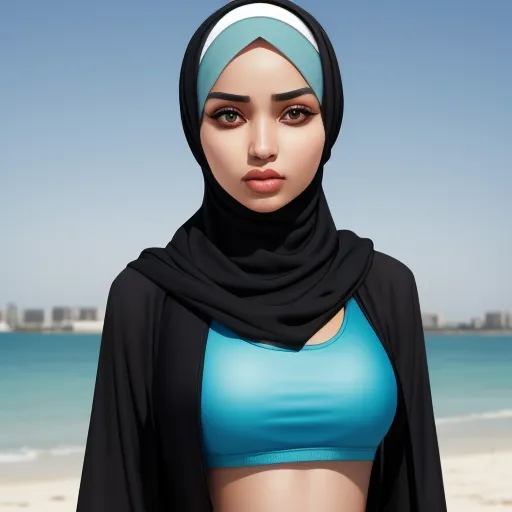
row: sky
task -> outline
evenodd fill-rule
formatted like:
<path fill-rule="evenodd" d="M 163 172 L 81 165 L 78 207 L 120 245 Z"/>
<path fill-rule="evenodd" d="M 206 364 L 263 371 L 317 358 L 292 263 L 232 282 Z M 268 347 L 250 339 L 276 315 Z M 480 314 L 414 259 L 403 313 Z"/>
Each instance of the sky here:
<path fill-rule="evenodd" d="M 200 205 L 203 189 L 202 176 L 183 135 L 179 113 L 178 80 L 183 53 L 193 32 L 207 16 L 226 2 L 217 0 L 162 1 L 100 0 L 73 2 L 62 0 L 3 0 L 0 4 L 0 214 L 0 309 L 10 300 L 22 308 L 63 305 L 104 307 L 112 279 L 147 246 L 165 246 L 176 230 Z M 512 2 L 505 0 L 358 1 L 301 0 L 297 3 L 317 17 L 332 40 L 341 68 L 345 98 L 344 125 L 325 171 L 324 188 L 337 227 L 373 239 L 376 249 L 403 261 L 415 273 L 423 312 L 440 312 L 447 321 L 463 321 L 489 310 L 512 309 L 512 58 Z"/>

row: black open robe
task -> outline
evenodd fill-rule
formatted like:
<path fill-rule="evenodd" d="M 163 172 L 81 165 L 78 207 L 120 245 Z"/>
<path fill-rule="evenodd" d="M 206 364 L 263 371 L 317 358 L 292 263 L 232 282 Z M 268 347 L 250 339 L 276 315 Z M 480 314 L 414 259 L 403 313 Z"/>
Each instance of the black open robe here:
<path fill-rule="evenodd" d="M 211 512 L 202 447 L 200 417 L 200 398 L 203 362 L 209 324 L 181 305 L 145 276 L 131 268 L 126 268 L 115 278 L 109 293 L 85 456 L 77 508 L 77 512 L 169 512 L 175 510 L 190 512 Z M 434 419 L 418 293 L 413 274 L 404 264 L 382 253 L 375 252 L 371 270 L 354 296 L 380 339 L 392 362 L 399 387 L 399 402 L 393 425 L 378 449 L 371 476 L 366 512 L 446 512 L 446 507 L 436 430 Z"/>

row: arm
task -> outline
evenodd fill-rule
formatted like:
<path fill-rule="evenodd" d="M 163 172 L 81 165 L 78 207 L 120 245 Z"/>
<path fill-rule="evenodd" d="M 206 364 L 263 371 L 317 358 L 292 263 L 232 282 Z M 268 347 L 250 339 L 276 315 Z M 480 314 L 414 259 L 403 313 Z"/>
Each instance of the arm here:
<path fill-rule="evenodd" d="M 414 276 L 408 267 L 390 256 L 376 252 L 372 269 L 359 294 L 375 329 L 393 362 L 397 379 L 399 396 L 395 420 L 379 449 L 372 471 L 367 507 L 367 512 L 447 512 L 428 371 L 425 343 L 417 288 Z"/>
<path fill-rule="evenodd" d="M 416 491 L 412 493 L 411 501 L 415 503 L 417 512 L 447 512 L 440 458 L 430 386 L 425 343 L 417 286 L 412 272 L 408 271 L 406 304 L 404 304 L 405 316 L 402 316 L 404 338 L 400 339 L 397 361 L 399 372 L 403 375 L 402 384 L 408 426 L 407 430 L 405 463 L 408 479 L 412 480 L 410 487 Z"/>
<path fill-rule="evenodd" d="M 158 510 L 158 486 L 156 438 L 151 417 L 151 403 L 152 353 L 154 330 L 154 319 L 158 313 L 159 298 L 142 276 L 130 269 L 125 269 L 113 282 L 109 294 L 101 343 L 93 401 L 77 506 L 77 512 L 145 512 Z"/>

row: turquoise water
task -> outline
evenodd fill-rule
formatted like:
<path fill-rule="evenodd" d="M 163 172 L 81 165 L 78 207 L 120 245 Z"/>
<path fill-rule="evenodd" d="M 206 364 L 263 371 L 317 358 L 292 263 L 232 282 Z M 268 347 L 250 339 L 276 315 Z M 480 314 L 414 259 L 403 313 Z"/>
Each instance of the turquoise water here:
<path fill-rule="evenodd" d="M 0 464 L 35 460 L 42 456 L 59 456 L 82 452 L 86 438 L 94 385 L 100 340 L 100 335 L 0 333 Z M 435 336 L 427 336 L 427 348 L 435 412 L 440 436 L 473 439 L 484 436 L 495 436 L 495 429 L 512 437 L 509 428 L 512 424 L 512 337 L 500 336 Z"/>
<path fill-rule="evenodd" d="M 427 351 L 434 406 L 439 425 L 447 423 L 456 417 L 486 412 L 505 417 L 512 417 L 512 336 L 487 336 L 433 335 L 427 337 Z"/>

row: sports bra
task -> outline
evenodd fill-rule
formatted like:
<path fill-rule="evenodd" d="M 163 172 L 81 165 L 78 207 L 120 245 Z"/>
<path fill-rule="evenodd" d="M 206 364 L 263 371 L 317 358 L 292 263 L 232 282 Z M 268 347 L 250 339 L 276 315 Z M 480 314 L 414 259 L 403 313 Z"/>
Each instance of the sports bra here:
<path fill-rule="evenodd" d="M 240 337 L 216 322 L 211 324 L 207 339 L 204 364 L 201 397 L 201 420 L 204 451 L 208 468 L 237 467 L 308 461 L 373 460 L 378 446 L 388 431 L 394 419 L 397 403 L 397 387 L 393 368 L 381 343 L 355 300 L 351 299 L 346 305 L 342 325 L 336 334 L 326 342 L 304 346 L 299 352 L 260 342 L 254 342 Z"/>

